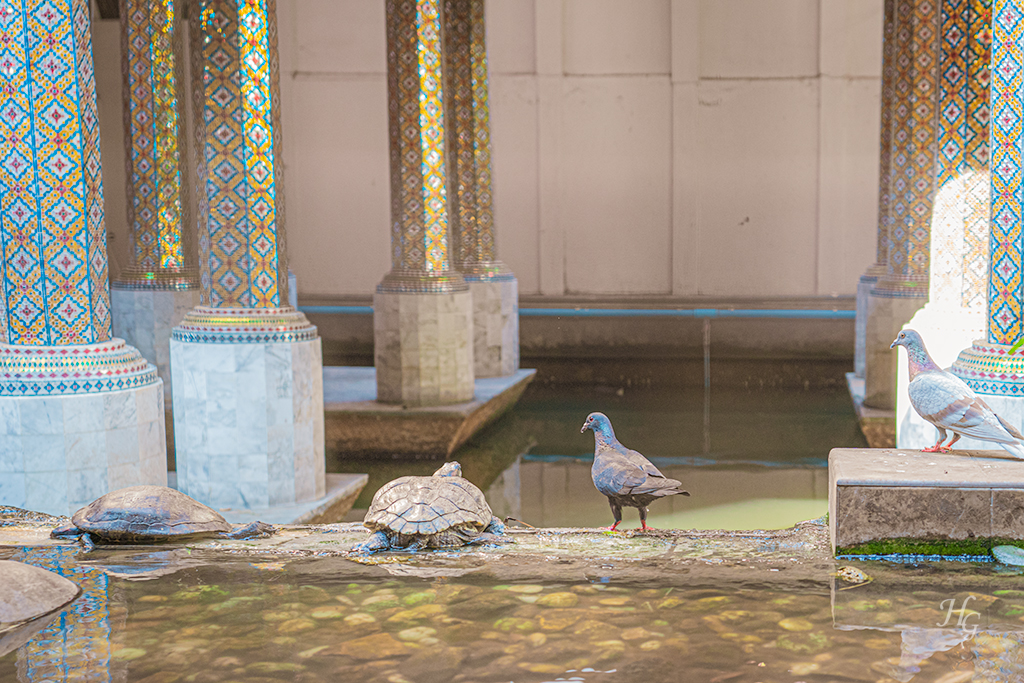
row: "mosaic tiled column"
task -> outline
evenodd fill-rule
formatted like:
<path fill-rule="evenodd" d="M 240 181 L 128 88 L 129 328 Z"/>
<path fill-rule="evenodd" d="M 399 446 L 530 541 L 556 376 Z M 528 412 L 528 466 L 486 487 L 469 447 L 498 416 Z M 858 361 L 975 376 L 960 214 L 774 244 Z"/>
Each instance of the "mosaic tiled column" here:
<path fill-rule="evenodd" d="M 287 268 L 285 252 L 276 15 L 274 0 L 198 0 L 189 9 L 192 87 L 198 163 L 197 208 L 201 302 L 173 331 L 170 345 L 178 489 L 216 508 L 254 509 L 313 500 L 325 496 L 324 427 L 321 345 L 316 329 L 302 314 L 287 304 Z"/>
<path fill-rule="evenodd" d="M 0 307 L 0 503 L 65 515 L 107 491 L 129 485 L 166 483 L 162 384 L 154 368 L 133 348 L 111 335 L 97 114 L 88 0 L 0 0 L 0 207 L 0 248 L 3 256 Z"/>
<path fill-rule="evenodd" d="M 879 159 L 879 200 L 876 236 L 876 260 L 859 279 L 856 292 L 855 347 L 855 375 L 861 378 L 865 377 L 866 357 L 866 337 L 869 294 L 881 275 L 885 273 L 887 261 L 891 190 L 892 127 L 893 109 L 897 103 L 894 97 L 895 15 L 896 0 L 885 0 L 884 9 Z"/>
<path fill-rule="evenodd" d="M 988 302 L 985 339 L 980 339 L 960 353 L 951 370 L 984 396 L 984 400 L 1004 419 L 1019 428 L 1024 427 L 1024 356 L 1019 352 L 1010 355 L 1010 350 L 1024 333 L 1022 306 L 1024 302 L 1021 275 L 1024 264 L 1024 244 L 1022 240 L 1022 220 L 1024 216 L 1024 187 L 1021 182 L 1024 163 L 1024 63 L 1024 0 L 992 0 L 991 111 L 991 212 L 989 245 Z M 967 438 L 958 441 L 958 448 L 992 447 Z"/>
<path fill-rule="evenodd" d="M 991 0 L 946 0 L 942 3 L 941 50 L 939 90 L 939 132 L 936 189 L 930 239 L 929 301 L 906 325 L 922 334 L 932 356 L 941 367 L 949 367 L 962 349 L 985 334 L 987 306 L 989 211 L 989 107 L 991 35 Z M 910 448 L 931 446 L 937 437 L 934 427 L 922 419 L 909 403 L 907 357 L 900 353 L 897 377 L 897 446 Z"/>
<path fill-rule="evenodd" d="M 113 332 L 123 337 L 155 365 L 164 384 L 165 401 L 169 404 L 171 396 L 169 342 L 171 331 L 199 301 L 192 229 L 182 230 L 188 223 L 182 192 L 187 176 L 182 110 L 181 23 L 175 8 L 182 0 L 120 0 L 124 118 L 126 149 L 128 223 L 131 241 L 131 262 L 111 284 Z"/>
<path fill-rule="evenodd" d="M 444 45 L 447 89 L 445 93 L 446 121 L 449 138 L 451 251 L 454 264 L 468 284 L 473 299 L 474 368 L 476 377 L 511 376 L 519 367 L 518 283 L 510 269 L 498 259 L 492 204 L 487 56 L 485 39 L 484 0 L 444 0 L 445 22 Z"/>
<path fill-rule="evenodd" d="M 451 267 L 449 245 L 444 96 L 442 84 L 441 0 L 387 0 L 387 22 L 389 124 L 391 191 L 392 269 L 378 286 L 374 298 L 374 331 L 378 401 L 408 405 L 450 404 L 471 400 L 474 392 L 472 297 L 463 276 Z"/>
<path fill-rule="evenodd" d="M 897 103 L 892 112 L 892 143 L 886 271 L 870 291 L 865 340 L 866 353 L 864 404 L 874 408 L 895 409 L 897 359 L 888 347 L 899 330 L 927 300 L 930 233 L 936 170 L 940 8 L 937 0 L 895 0 L 893 97 Z"/>

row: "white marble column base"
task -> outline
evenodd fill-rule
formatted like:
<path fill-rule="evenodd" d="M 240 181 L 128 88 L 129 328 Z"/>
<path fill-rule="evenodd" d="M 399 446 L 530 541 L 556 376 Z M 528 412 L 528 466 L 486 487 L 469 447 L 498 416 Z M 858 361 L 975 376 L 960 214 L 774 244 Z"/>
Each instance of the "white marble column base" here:
<path fill-rule="evenodd" d="M 170 340 L 173 387 L 174 433 L 178 490 L 214 508 L 252 509 L 313 500 L 325 496 L 324 424 L 321 341 L 318 337 L 307 341 L 268 343 L 200 343 Z"/>
<path fill-rule="evenodd" d="M 858 281 L 856 292 L 855 345 L 854 364 L 855 375 L 860 378 L 864 378 L 866 365 L 866 342 L 868 307 L 868 302 L 871 290 L 877 282 L 878 278 L 874 275 L 870 271 L 862 275 Z"/>
<path fill-rule="evenodd" d="M 441 405 L 471 401 L 474 394 L 474 380 L 472 294 L 468 290 L 454 293 L 407 293 L 377 292 L 374 296 L 374 338 L 378 401 L 414 406 Z"/>
<path fill-rule="evenodd" d="M 474 375 L 478 378 L 509 376 L 519 369 L 519 339 L 518 284 L 515 278 L 496 280 L 474 280 L 467 278 L 473 302 Z"/>
<path fill-rule="evenodd" d="M 171 332 L 191 309 L 199 303 L 199 290 L 163 290 L 118 288 L 116 281 L 111 287 L 111 304 L 112 322 L 115 336 L 124 338 L 128 344 L 138 349 L 142 356 L 157 367 L 158 374 L 163 381 L 165 403 L 171 402 L 171 379 L 169 343 Z"/>
<path fill-rule="evenodd" d="M 985 310 L 973 311 L 957 307 L 941 306 L 933 302 L 920 309 L 904 327 L 919 332 L 931 357 L 941 368 L 948 369 L 963 349 L 970 347 L 975 340 L 984 337 L 987 318 Z M 897 348 L 893 353 L 898 353 L 897 387 L 896 392 L 896 447 L 915 449 L 933 446 L 939 435 L 935 427 L 920 417 L 910 404 L 908 392 L 909 374 L 907 354 Z"/>
<path fill-rule="evenodd" d="M 893 410 L 895 406 L 896 375 L 898 359 L 896 351 L 889 348 L 892 342 L 903 327 L 926 302 L 925 298 L 911 297 L 883 297 L 872 294 L 868 300 L 868 311 L 865 342 L 865 388 L 864 405 L 875 409 Z"/>
<path fill-rule="evenodd" d="M 0 397 L 0 503 L 56 515 L 69 515 L 109 491 L 136 485 L 166 485 L 167 479 L 162 382 L 156 381 L 145 386 L 113 392 L 39 397 Z"/>

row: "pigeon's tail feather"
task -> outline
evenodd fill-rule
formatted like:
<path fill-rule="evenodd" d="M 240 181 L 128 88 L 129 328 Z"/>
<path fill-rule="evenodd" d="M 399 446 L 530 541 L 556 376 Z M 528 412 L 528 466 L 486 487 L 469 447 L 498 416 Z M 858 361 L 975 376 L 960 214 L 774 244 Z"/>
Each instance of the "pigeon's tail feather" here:
<path fill-rule="evenodd" d="M 1019 442 L 1015 442 L 1011 443 L 1001 443 L 1000 445 L 1006 450 L 1019 459 L 1024 459 L 1024 446 Z"/>
<path fill-rule="evenodd" d="M 689 492 L 685 491 L 682 487 L 682 483 L 676 480 L 667 478 L 661 479 L 652 477 L 647 480 L 647 484 L 653 489 L 648 493 L 660 497 L 672 495 L 679 495 L 690 496 Z"/>
<path fill-rule="evenodd" d="M 1019 441 L 1024 440 L 1024 435 L 1022 435 L 1018 429 L 1011 424 L 1006 421 L 1000 416 L 996 415 L 999 422 L 1007 431 L 1012 436 Z"/>

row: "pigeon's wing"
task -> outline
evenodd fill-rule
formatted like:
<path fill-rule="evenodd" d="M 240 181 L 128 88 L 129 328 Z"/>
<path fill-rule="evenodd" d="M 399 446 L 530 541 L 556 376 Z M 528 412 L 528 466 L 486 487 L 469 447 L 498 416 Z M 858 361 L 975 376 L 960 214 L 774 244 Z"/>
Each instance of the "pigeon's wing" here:
<path fill-rule="evenodd" d="M 628 495 L 635 489 L 644 485 L 648 476 L 642 469 L 625 457 L 616 453 L 610 453 L 602 457 L 596 468 L 592 472 L 594 484 L 601 493 L 607 496 L 613 496 Z"/>
<path fill-rule="evenodd" d="M 665 477 L 647 458 L 637 451 L 623 448 L 623 454 L 628 460 L 636 465 L 647 474 L 659 477 Z"/>
<path fill-rule="evenodd" d="M 921 416 L 937 426 L 966 436 L 999 443 L 1011 443 L 1021 438 L 1006 428 L 1002 420 L 996 416 L 986 403 L 982 400 L 960 379 L 945 371 L 930 371 L 920 373 L 908 386 L 911 403 Z"/>

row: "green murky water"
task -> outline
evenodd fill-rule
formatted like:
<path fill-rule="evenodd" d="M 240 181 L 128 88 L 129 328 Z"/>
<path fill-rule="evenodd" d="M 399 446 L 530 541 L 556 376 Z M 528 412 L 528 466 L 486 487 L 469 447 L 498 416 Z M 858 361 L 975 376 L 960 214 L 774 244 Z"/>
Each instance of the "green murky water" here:
<path fill-rule="evenodd" d="M 1024 680 L 1024 577 L 994 575 L 992 567 L 925 565 L 886 569 L 902 581 L 898 586 L 838 584 L 774 585 L 762 575 L 748 582 L 689 583 L 685 574 L 648 583 L 620 584 L 612 576 L 586 581 L 496 584 L 455 577 L 398 577 L 343 560 L 244 561 L 229 558 L 211 565 L 160 567 L 148 575 L 99 560 L 77 565 L 73 548 L 34 551 L 20 558 L 60 571 L 84 586 L 85 594 L 29 643 L 0 658 L 0 680 L 25 683 L 72 681 L 143 683 L 411 682 L 472 681 L 636 681 L 640 682 L 899 681 L 950 683 Z M 862 570 L 874 573 L 880 564 L 860 563 Z"/>
<path fill-rule="evenodd" d="M 465 476 L 479 485 L 498 516 L 512 516 L 537 527 L 606 526 L 613 521 L 605 498 L 595 491 L 590 477 L 594 436 L 579 431 L 587 414 L 598 409 L 610 416 L 620 441 L 650 458 L 667 476 L 682 480 L 692 496 L 669 498 L 651 505 L 649 521 L 654 527 L 692 529 L 783 528 L 801 520 L 819 517 L 827 510 L 827 455 L 833 447 L 865 447 L 846 388 L 798 391 L 767 388 L 715 388 L 706 397 L 702 388 L 560 386 L 531 386 L 513 410 L 453 455 L 462 464 Z M 408 474 L 430 474 L 439 464 L 431 461 L 350 460 L 328 453 L 328 472 L 368 472 L 371 478 L 348 520 L 360 520 L 375 490 L 391 479 Z M 625 509 L 623 529 L 639 527 L 636 510 Z"/>

